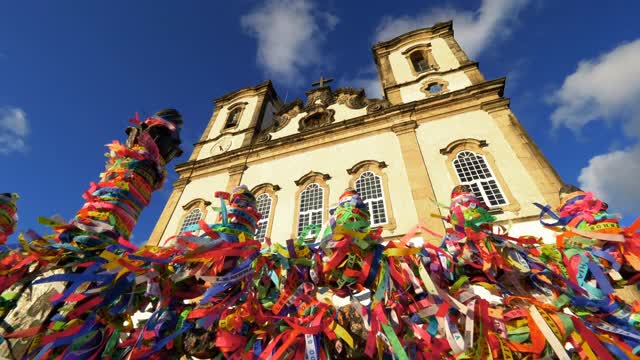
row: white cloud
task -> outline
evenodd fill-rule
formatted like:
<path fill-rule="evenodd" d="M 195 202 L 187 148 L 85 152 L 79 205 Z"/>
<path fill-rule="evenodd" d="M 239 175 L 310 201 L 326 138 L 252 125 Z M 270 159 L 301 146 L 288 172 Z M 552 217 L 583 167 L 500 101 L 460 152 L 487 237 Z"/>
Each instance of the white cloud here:
<path fill-rule="evenodd" d="M 583 127 L 594 120 L 622 121 L 628 136 L 640 137 L 640 92 L 640 38 L 632 42 L 621 45 L 612 50 L 594 59 L 584 60 L 579 63 L 576 71 L 565 79 L 561 88 L 557 90 L 549 101 L 557 106 L 551 117 L 554 128 L 565 126 L 575 131 L 579 131 Z"/>
<path fill-rule="evenodd" d="M 640 177 L 640 144 L 625 150 L 614 151 L 603 155 L 594 156 L 586 167 L 582 169 L 578 179 L 581 188 L 585 190 L 594 192 L 595 195 L 607 202 L 610 206 L 613 212 L 621 212 L 636 215 L 640 210 L 640 194 L 637 190 L 637 184 Z"/>
<path fill-rule="evenodd" d="M 340 82 L 342 85 L 355 88 L 364 88 L 367 98 L 382 98 L 382 87 L 378 77 L 377 70 L 374 64 L 362 69 L 358 72 L 354 78 L 341 79 Z"/>
<path fill-rule="evenodd" d="M 420 28 L 429 27 L 439 22 L 453 20 L 455 35 L 462 48 L 471 58 L 475 58 L 497 40 L 506 37 L 510 34 L 510 27 L 517 18 L 518 14 L 524 7 L 529 0 L 483 0 L 479 9 L 475 12 L 462 10 L 451 7 L 442 7 L 430 9 L 413 15 L 407 15 L 399 17 L 385 17 L 377 28 L 375 36 L 376 41 L 388 40 L 403 33 Z"/>
<path fill-rule="evenodd" d="M 26 148 L 25 138 L 29 132 L 29 128 L 26 114 L 21 108 L 5 107 L 0 109 L 0 155 L 4 155 L 16 151 L 24 151 Z"/>
<path fill-rule="evenodd" d="M 339 20 L 335 15 L 317 10 L 313 3 L 309 0 L 268 0 L 241 18 L 241 23 L 244 29 L 258 40 L 257 62 L 264 69 L 266 74 L 275 80 L 291 84 L 301 83 L 300 74 L 304 68 L 315 65 L 322 65 L 324 57 L 320 49 L 326 38 L 326 34 L 334 28 Z"/>
<path fill-rule="evenodd" d="M 627 137 L 640 141 L 640 69 L 636 66 L 640 61 L 640 39 L 621 45 L 595 58 L 580 61 L 575 72 L 566 77 L 560 89 L 556 90 L 548 101 L 556 107 L 551 116 L 554 129 L 563 126 L 579 133 L 582 128 L 599 120 L 621 124 Z M 637 180 L 640 176 L 640 142 L 628 148 L 594 156 L 581 171 L 578 180 L 582 188 L 591 191 L 611 205 L 612 210 L 632 214 L 640 212 L 640 195 L 637 191 Z"/>

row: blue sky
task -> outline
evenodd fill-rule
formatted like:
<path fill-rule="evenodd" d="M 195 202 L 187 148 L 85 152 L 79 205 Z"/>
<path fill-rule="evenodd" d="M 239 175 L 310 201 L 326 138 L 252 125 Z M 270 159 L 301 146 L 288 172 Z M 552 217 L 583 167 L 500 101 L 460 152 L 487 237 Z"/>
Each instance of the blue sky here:
<path fill-rule="evenodd" d="M 520 0 L 449 1 L 386 1 L 370 2 L 292 0 L 244 1 L 70 1 L 4 1 L 0 6 L 0 192 L 19 192 L 20 231 L 32 228 L 42 231 L 35 218 L 57 214 L 69 219 L 82 204 L 81 194 L 104 168 L 105 144 L 114 139 L 124 139 L 124 130 L 135 111 L 148 115 L 164 107 L 175 107 L 184 115 L 184 162 L 213 112 L 213 99 L 233 90 L 272 79 L 280 96 L 289 100 L 301 96 L 320 75 L 335 77 L 334 86 L 364 87 L 370 97 L 380 94 L 370 49 L 374 43 L 410 29 L 453 18 L 457 39 L 489 80 L 508 75 L 506 96 L 512 99 L 512 109 L 565 181 L 593 190 L 624 215 L 627 224 L 640 213 L 640 194 L 636 185 L 640 170 L 640 28 L 637 22 L 640 3 L 613 1 L 591 7 L 582 1 Z M 170 183 L 153 198 L 134 233 L 136 243 L 148 237 L 171 191 Z M 172 168 L 169 181 L 177 179 Z"/>

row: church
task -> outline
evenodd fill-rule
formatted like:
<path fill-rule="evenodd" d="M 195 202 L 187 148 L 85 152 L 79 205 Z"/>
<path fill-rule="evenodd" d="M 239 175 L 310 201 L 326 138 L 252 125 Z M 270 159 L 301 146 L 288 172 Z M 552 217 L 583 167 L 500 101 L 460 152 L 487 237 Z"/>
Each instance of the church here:
<path fill-rule="evenodd" d="M 401 238 L 419 224 L 440 235 L 446 228 L 441 218 L 448 212 L 437 204 L 449 205 L 451 189 L 458 184 L 467 184 L 513 236 L 531 234 L 553 242 L 552 235 L 538 224 L 539 210 L 533 202 L 557 206 L 561 179 L 510 109 L 510 100 L 504 97 L 505 78 L 486 80 L 479 69 L 479 64 L 468 57 L 455 39 L 452 21 L 406 33 L 373 46 L 372 50 L 383 92 L 383 99 L 369 98 L 363 89 L 331 88 L 329 79 L 321 78 L 306 94 L 306 98 L 284 103 L 270 81 L 237 90 L 216 99 L 213 114 L 187 162 L 177 165 L 178 179 L 149 240 L 150 245 L 160 245 L 202 219 L 211 224 L 217 219 L 215 191 L 229 191 L 241 184 L 247 185 L 256 196 L 258 210 L 264 215 L 258 224 L 256 239 L 280 242 L 299 237 L 311 224 L 320 225 L 327 221 L 340 196 L 348 186 L 356 189 L 369 207 L 372 225 L 383 229 L 382 235 L 389 240 Z M 422 234 L 427 241 L 438 241 L 434 235 Z M 314 237 L 312 231 L 305 235 L 311 241 Z"/>

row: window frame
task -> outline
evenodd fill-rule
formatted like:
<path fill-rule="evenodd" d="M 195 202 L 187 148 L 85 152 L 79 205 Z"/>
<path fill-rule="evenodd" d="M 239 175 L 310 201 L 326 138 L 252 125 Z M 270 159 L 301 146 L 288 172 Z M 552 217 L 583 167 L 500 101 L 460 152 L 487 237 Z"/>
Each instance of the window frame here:
<path fill-rule="evenodd" d="M 275 220 L 275 213 L 276 207 L 278 200 L 278 195 L 275 193 L 280 190 L 280 186 L 269 183 L 263 183 L 254 187 L 251 191 L 254 195 L 256 199 L 256 207 L 257 205 L 257 200 L 260 195 L 266 194 L 271 198 L 271 202 L 268 220 L 261 219 L 260 221 L 267 222 L 265 234 L 265 239 L 267 238 L 271 239 L 271 234 Z M 256 232 L 258 229 L 256 227 Z"/>
<path fill-rule="evenodd" d="M 314 225 L 317 225 L 321 227 L 325 220 L 323 212 L 323 204 L 325 196 L 324 190 L 320 184 L 314 182 L 309 184 L 308 184 L 300 194 L 298 198 L 298 205 L 299 209 L 297 223 L 296 236 L 299 237 L 308 225 L 314 224 L 313 219 L 315 215 L 319 214 L 320 218 L 320 223 Z M 305 193 L 309 191 L 313 191 L 312 187 L 319 189 L 319 199 L 313 198 L 308 199 L 311 203 L 319 202 L 319 208 L 309 208 L 307 211 L 302 209 L 307 205 L 302 203 L 305 199 Z M 306 238 L 308 239 L 318 235 L 316 233 L 309 233 Z M 304 216 L 308 216 L 307 220 L 301 225 L 303 215 Z"/>
<path fill-rule="evenodd" d="M 485 156 L 467 149 L 457 151 L 452 163 L 460 184 L 471 186 L 475 184 L 481 194 L 482 200 L 489 208 L 501 208 L 509 205 L 509 201 L 497 178 Z M 484 179 L 478 178 L 463 181 L 461 174 L 464 170 L 457 171 L 456 162 L 460 162 L 460 157 L 462 153 L 467 153 L 481 159 L 486 167 L 486 170 L 490 176 Z M 504 203 L 494 205 L 490 203 L 488 195 L 482 183 L 491 181 L 492 180 L 494 181 L 500 193 L 500 195 L 503 199 Z M 473 173 L 469 176 L 473 177 Z"/>
<path fill-rule="evenodd" d="M 227 110 L 224 123 L 222 125 L 221 133 L 227 132 L 238 128 L 242 119 L 246 106 L 249 102 L 240 102 L 232 105 L 227 108 Z M 229 120 L 230 122 L 231 117 L 234 113 L 238 113 L 236 123 L 232 126 L 228 126 Z"/>
<path fill-rule="evenodd" d="M 372 227 L 381 227 L 385 230 L 391 231 L 395 230 L 397 226 L 393 210 L 389 188 L 389 179 L 385 170 L 383 170 L 389 166 L 384 161 L 368 160 L 364 160 L 357 163 L 351 168 L 346 170 L 351 177 L 349 181 L 349 186 L 354 189 L 356 189 L 356 182 L 364 172 L 371 172 L 380 179 L 384 207 L 385 211 L 386 223 L 377 225 L 372 225 Z M 373 218 L 373 214 L 370 209 L 371 220 Z"/>
<path fill-rule="evenodd" d="M 430 72 L 434 72 L 439 70 L 439 66 L 433 55 L 431 46 L 430 42 L 425 44 L 419 44 L 409 47 L 401 53 L 405 56 L 411 71 L 414 77 L 418 77 L 419 76 Z M 425 61 L 427 65 L 427 69 L 421 70 L 417 69 L 414 63 L 414 57 L 418 54 Z"/>
<path fill-rule="evenodd" d="M 227 114 L 227 118 L 224 125 L 224 130 L 232 129 L 237 127 L 240 121 L 240 120 L 242 113 L 242 109 L 238 108 L 232 110 Z M 235 123 L 232 124 L 234 125 L 230 125 L 230 121 L 232 120 L 232 116 L 235 116 Z"/>
<path fill-rule="evenodd" d="M 309 185 L 314 183 L 318 185 L 323 191 L 320 227 L 322 227 L 329 217 L 328 210 L 329 212 L 329 204 L 328 200 L 330 195 L 330 188 L 327 181 L 331 179 L 331 175 L 320 173 L 321 172 L 310 171 L 294 182 L 298 189 L 295 194 L 295 208 L 291 233 L 291 239 L 297 239 L 299 235 L 298 230 L 298 226 L 300 222 L 301 210 L 301 194 L 306 190 Z M 309 236 L 304 240 L 310 241 L 315 239 L 317 235 Z"/>
<path fill-rule="evenodd" d="M 260 212 L 262 216 L 260 220 L 256 224 L 256 230 L 255 239 L 261 242 L 264 242 L 267 235 L 267 231 L 269 224 L 271 215 L 271 211 L 273 199 L 271 197 L 268 193 L 260 193 L 256 198 L 256 209 Z M 265 198 L 268 199 L 268 203 L 266 211 L 266 215 L 259 211 L 261 207 L 260 204 L 261 198 Z M 262 240 L 259 237 L 260 232 L 260 228 L 264 223 L 264 232 Z"/>
<path fill-rule="evenodd" d="M 437 77 L 431 77 L 424 81 L 422 87 L 421 85 L 420 91 L 428 97 L 432 97 L 441 95 L 449 91 L 449 83 L 445 80 L 441 78 Z M 441 86 L 441 90 L 437 93 L 433 93 L 429 91 L 429 87 L 436 84 Z"/>
<path fill-rule="evenodd" d="M 201 198 L 197 198 L 190 201 L 184 205 L 182 207 L 184 211 L 179 220 L 178 225 L 175 231 L 175 234 L 178 235 L 180 234 L 186 219 L 193 210 L 199 209 L 201 213 L 201 216 L 199 220 L 206 219 L 208 212 L 207 207 L 212 203 Z"/>
<path fill-rule="evenodd" d="M 460 179 L 456 170 L 453 162 L 457 157 L 458 153 L 466 150 L 482 156 L 491 172 L 507 204 L 506 205 L 490 206 L 491 212 L 500 213 L 506 211 L 515 212 L 520 211 L 521 205 L 513 195 L 508 183 L 504 178 L 491 152 L 486 150 L 489 145 L 486 140 L 480 140 L 472 138 L 464 138 L 453 141 L 444 148 L 440 149 L 440 153 L 445 156 L 445 165 L 450 173 L 451 179 L 454 183 L 451 187 L 460 184 Z"/>
<path fill-rule="evenodd" d="M 376 174 L 369 170 L 367 170 L 360 173 L 360 174 L 354 183 L 354 188 L 360 195 L 364 203 L 367 204 L 369 210 L 371 227 L 378 227 L 383 226 L 389 222 L 387 214 L 387 205 L 385 199 L 384 193 L 384 189 L 382 183 L 382 177 Z M 365 174 L 369 174 L 378 181 L 379 189 L 381 196 L 374 199 L 366 199 L 362 192 L 358 190 L 358 182 L 362 179 Z M 380 223 L 375 223 L 375 219 L 373 205 L 373 201 L 379 201 L 382 200 L 382 206 L 383 214 L 385 221 Z"/>

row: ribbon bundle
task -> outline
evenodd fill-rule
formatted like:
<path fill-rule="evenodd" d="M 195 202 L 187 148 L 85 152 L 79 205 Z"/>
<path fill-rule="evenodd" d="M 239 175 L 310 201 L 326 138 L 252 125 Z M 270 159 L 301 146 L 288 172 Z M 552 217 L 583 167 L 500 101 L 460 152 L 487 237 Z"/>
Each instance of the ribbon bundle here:
<path fill-rule="evenodd" d="M 491 358 L 634 359 L 640 352 L 640 302 L 624 302 L 616 288 L 636 283 L 640 278 L 640 220 L 623 229 L 604 203 L 579 190 L 564 193 L 557 213 L 542 205 L 542 213 L 556 220 L 542 224 L 558 232 L 557 243 L 549 246 L 532 237 L 511 237 L 492 223 L 496 220 L 468 188 L 455 188 L 447 220 L 450 224 L 439 247 L 429 243 L 416 247 L 409 245 L 418 232 L 434 234 L 420 225 L 401 239 L 385 242 L 379 228 L 370 228 L 368 207 L 352 188 L 344 192 L 330 220 L 319 229 L 309 226 L 298 238 L 266 246 L 253 239 L 259 217 L 253 194 L 244 186 L 214 195 L 221 201 L 218 221 L 211 225 L 202 220 L 173 239 L 167 247 L 135 246 L 126 240 L 132 225 L 164 178 L 163 162 L 152 140 L 142 136 L 134 146 L 111 145 L 109 166 L 99 183 L 86 194 L 87 202 L 71 224 L 51 223 L 58 235 L 45 238 L 31 232 L 22 238 L 22 249 L 0 253 L 1 290 L 0 317 L 7 321 L 13 312 L 26 311 L 13 295 L 20 286 L 34 287 L 63 282 L 63 290 L 47 295 L 51 307 L 37 324 L 2 329 L 4 345 L 22 339 L 32 339 L 21 356 L 36 359 L 178 359 L 185 355 L 201 358 L 252 359 L 331 359 L 354 358 L 437 359 Z M 155 121 L 149 126 L 164 126 L 162 121 Z"/>
<path fill-rule="evenodd" d="M 18 200 L 18 195 L 14 193 L 4 193 L 0 195 L 0 245 L 5 244 L 7 239 L 9 235 L 13 234 L 15 231 L 18 218 L 17 215 L 16 201 Z"/>

